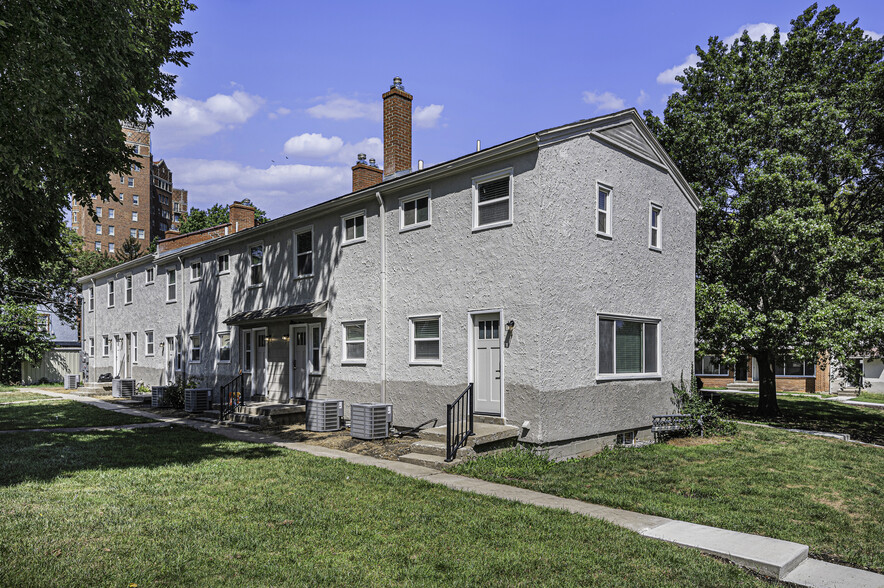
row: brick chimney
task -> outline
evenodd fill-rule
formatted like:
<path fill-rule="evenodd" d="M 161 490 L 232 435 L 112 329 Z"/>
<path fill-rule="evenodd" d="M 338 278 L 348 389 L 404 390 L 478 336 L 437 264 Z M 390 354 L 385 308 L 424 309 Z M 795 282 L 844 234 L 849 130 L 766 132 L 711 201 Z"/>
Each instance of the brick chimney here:
<path fill-rule="evenodd" d="M 356 191 L 373 186 L 382 182 L 383 176 L 383 172 L 376 166 L 374 158 L 366 164 L 366 154 L 360 153 L 356 164 L 352 168 L 352 191 Z"/>
<path fill-rule="evenodd" d="M 241 202 L 235 202 L 229 206 L 229 214 L 230 230 L 235 233 L 255 226 L 255 214 L 256 208 L 252 206 L 250 200 L 245 199 Z"/>
<path fill-rule="evenodd" d="M 404 91 L 401 78 L 395 77 L 389 91 L 383 94 L 384 112 L 384 176 L 387 177 L 402 171 L 407 171 L 411 169 L 412 148 L 412 104 L 413 96 Z"/>

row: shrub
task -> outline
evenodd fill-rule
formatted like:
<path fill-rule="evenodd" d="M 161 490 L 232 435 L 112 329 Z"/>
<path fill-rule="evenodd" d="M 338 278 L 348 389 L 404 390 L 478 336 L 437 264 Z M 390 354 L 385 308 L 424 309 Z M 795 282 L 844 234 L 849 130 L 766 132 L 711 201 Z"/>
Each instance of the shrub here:
<path fill-rule="evenodd" d="M 690 382 L 687 386 L 682 373 L 679 386 L 672 385 L 676 405 L 679 412 L 683 414 L 690 414 L 698 421 L 702 418 L 704 434 L 713 435 L 734 435 L 737 429 L 736 424 L 724 418 L 719 407 L 714 404 L 711 398 L 704 398 L 699 389 L 692 367 L 691 372 Z M 700 428 L 698 423 L 690 433 L 695 436 L 700 433 Z"/>
<path fill-rule="evenodd" d="M 173 385 L 168 386 L 167 393 L 168 400 L 174 408 L 179 409 L 184 408 L 185 400 L 185 389 L 197 388 L 198 382 L 191 378 L 184 378 L 178 377 Z"/>

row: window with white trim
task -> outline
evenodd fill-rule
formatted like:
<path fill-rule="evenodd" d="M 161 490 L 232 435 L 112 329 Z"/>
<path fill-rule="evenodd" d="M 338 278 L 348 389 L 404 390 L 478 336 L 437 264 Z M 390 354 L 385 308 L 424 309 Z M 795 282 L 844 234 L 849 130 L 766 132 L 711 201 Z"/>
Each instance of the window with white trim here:
<path fill-rule="evenodd" d="M 597 182 L 597 228 L 596 230 L 598 235 L 608 237 L 612 236 L 611 217 L 611 211 L 613 188 Z"/>
<path fill-rule="evenodd" d="M 312 227 L 295 233 L 296 269 L 295 267 L 297 277 L 308 277 L 313 275 L 313 234 Z"/>
<path fill-rule="evenodd" d="M 134 205 L 138 205 L 139 203 L 139 197 L 137 194 L 133 194 L 132 199 L 133 206 Z"/>
<path fill-rule="evenodd" d="M 322 369 L 321 362 L 321 352 L 322 330 L 320 326 L 313 326 L 311 334 L 311 374 L 320 374 Z"/>
<path fill-rule="evenodd" d="M 662 210 L 661 206 L 651 203 L 649 213 L 649 248 L 655 250 L 662 250 L 661 216 Z"/>
<path fill-rule="evenodd" d="M 341 221 L 342 227 L 342 246 L 365 241 L 365 210 L 343 216 Z"/>
<path fill-rule="evenodd" d="M 138 332 L 131 332 L 132 350 L 132 363 L 138 363 Z"/>
<path fill-rule="evenodd" d="M 113 243 L 109 243 L 108 246 L 108 251 L 109 253 L 113 253 L 115 249 L 115 244 Z"/>
<path fill-rule="evenodd" d="M 263 244 L 254 244 L 249 247 L 249 258 L 250 286 L 258 286 L 263 284 L 263 273 L 264 248 Z"/>
<path fill-rule="evenodd" d="M 110 354 L 110 339 L 108 335 L 103 335 L 102 344 L 102 356 L 107 358 Z"/>
<path fill-rule="evenodd" d="M 440 315 L 433 316 L 415 317 L 410 319 L 410 362 L 415 363 L 425 363 L 438 364 L 441 360 Z"/>
<path fill-rule="evenodd" d="M 598 320 L 598 374 L 599 378 L 610 377 L 642 377 L 659 375 L 658 355 L 660 330 L 659 321 L 653 320 L 600 316 Z"/>
<path fill-rule="evenodd" d="M 108 230 L 107 234 L 110 236 L 115 236 L 115 227 L 114 225 L 110 225 L 109 227 L 108 225 Z"/>
<path fill-rule="evenodd" d="M 115 303 L 115 283 L 113 279 L 112 279 L 107 282 L 107 304 L 108 308 L 114 307 Z"/>
<path fill-rule="evenodd" d="M 89 289 L 88 298 L 88 309 L 90 312 L 94 311 L 95 306 L 94 287 L 90 287 Z"/>
<path fill-rule="evenodd" d="M 218 269 L 218 274 L 224 274 L 229 273 L 229 253 L 225 252 L 217 255 L 217 259 Z"/>
<path fill-rule="evenodd" d="M 131 304 L 133 301 L 133 278 L 130 274 L 125 277 L 125 304 Z"/>
<path fill-rule="evenodd" d="M 109 208 L 108 211 L 108 219 L 114 219 L 115 217 L 115 211 L 113 208 Z"/>
<path fill-rule="evenodd" d="M 155 352 L 154 349 L 154 331 L 145 331 L 145 356 L 153 356 Z"/>
<path fill-rule="evenodd" d="M 196 363 L 200 362 L 201 352 L 201 338 L 200 334 L 190 334 L 190 356 L 189 363 Z"/>
<path fill-rule="evenodd" d="M 51 334 L 50 324 L 51 325 L 50 315 L 41 313 L 37 315 L 36 321 L 36 326 L 37 330 L 49 334 Z"/>
<path fill-rule="evenodd" d="M 729 376 L 729 366 L 720 362 L 720 360 L 714 356 L 710 355 L 706 355 L 702 356 L 698 356 L 695 360 L 695 375 L 718 376 Z"/>
<path fill-rule="evenodd" d="M 427 190 L 421 193 L 401 198 L 400 201 L 400 231 L 405 231 L 431 225 L 430 191 Z"/>
<path fill-rule="evenodd" d="M 120 203 L 124 203 L 125 198 L 124 193 L 119 193 L 119 201 Z"/>
<path fill-rule="evenodd" d="M 249 329 L 242 332 L 242 347 L 243 351 L 242 358 L 242 372 L 252 372 L 252 333 Z"/>
<path fill-rule="evenodd" d="M 131 228 L 130 231 L 130 237 L 135 238 L 137 238 L 137 229 L 133 228 Z"/>
<path fill-rule="evenodd" d="M 101 242 L 99 241 L 95 241 L 94 244 L 95 251 L 101 252 Z"/>
<path fill-rule="evenodd" d="M 149 284 L 153 284 L 154 282 L 155 269 L 153 268 L 147 268 L 145 271 L 145 281 L 146 285 Z"/>
<path fill-rule="evenodd" d="M 512 194 L 513 180 L 512 169 L 508 169 L 473 178 L 473 229 L 476 230 L 512 224 L 513 202 Z"/>
<path fill-rule="evenodd" d="M 102 233 L 102 225 L 100 224 L 96 224 L 95 227 L 95 231 L 97 235 L 101 235 Z"/>
<path fill-rule="evenodd" d="M 343 361 L 346 363 L 365 363 L 365 321 L 355 321 L 353 322 L 343 323 L 343 336 L 344 340 L 343 353 Z"/>
<path fill-rule="evenodd" d="M 133 177 L 129 177 L 127 178 L 128 182 L 127 183 L 128 187 L 134 187 L 134 179 Z"/>
<path fill-rule="evenodd" d="M 131 214 L 132 221 L 138 222 L 138 213 L 137 211 L 133 211 Z"/>
<path fill-rule="evenodd" d="M 142 241 L 145 237 L 145 230 L 143 229 L 138 229 L 138 239 L 142 239 Z"/>
<path fill-rule="evenodd" d="M 74 210 L 73 212 L 72 210 L 72 223 L 77 223 L 78 221 L 78 211 Z"/>
<path fill-rule="evenodd" d="M 95 357 L 95 341 L 94 337 L 90 337 L 89 340 L 89 357 Z"/>
<path fill-rule="evenodd" d="M 219 352 L 218 363 L 229 363 L 231 355 L 230 332 L 224 332 L 222 333 L 218 333 L 218 346 Z"/>
<path fill-rule="evenodd" d="M 102 207 L 96 207 L 95 212 L 96 210 L 96 216 L 101 219 L 103 210 Z"/>
<path fill-rule="evenodd" d="M 202 263 L 203 262 L 199 261 L 192 262 L 190 267 L 191 271 L 191 281 L 201 280 L 202 276 Z"/>
<path fill-rule="evenodd" d="M 171 269 L 166 271 L 167 277 L 167 302 L 173 302 L 177 300 L 176 269 Z"/>

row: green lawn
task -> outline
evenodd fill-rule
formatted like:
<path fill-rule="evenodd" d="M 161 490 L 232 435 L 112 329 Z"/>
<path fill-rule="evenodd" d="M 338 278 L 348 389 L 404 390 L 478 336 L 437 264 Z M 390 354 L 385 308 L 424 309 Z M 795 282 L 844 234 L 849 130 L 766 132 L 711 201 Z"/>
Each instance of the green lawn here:
<path fill-rule="evenodd" d="M 743 426 L 735 437 L 680 440 L 638 448 L 610 450 L 589 458 L 552 463 L 523 450 L 473 460 L 457 467 L 456 472 L 489 480 L 604 505 L 802 543 L 810 545 L 811 554 L 884 572 L 884 486 L 884 450 L 772 429 Z"/>
<path fill-rule="evenodd" d="M 861 392 L 854 400 L 866 402 L 879 403 L 884 404 L 884 393 Z"/>
<path fill-rule="evenodd" d="M 762 423 L 785 428 L 796 428 L 849 434 L 854 439 L 875 444 L 884 445 L 884 412 L 876 409 L 852 406 L 830 400 L 793 396 L 778 396 L 777 400 L 781 415 L 774 418 L 763 418 L 755 415 L 758 399 L 757 395 L 735 394 L 722 394 L 722 407 L 727 416 L 740 420 Z"/>
<path fill-rule="evenodd" d="M 4 405 L 0 406 L 0 430 L 19 430 L 23 429 L 118 425 L 151 422 L 151 419 L 127 415 L 90 406 L 80 402 L 71 400 L 56 400 L 48 399 L 42 402 L 34 402 L 23 404 Z"/>
<path fill-rule="evenodd" d="M 14 388 L 8 389 L 10 391 L 0 390 L 0 403 L 16 402 L 26 400 L 49 400 L 53 397 L 46 396 L 46 395 L 33 392 L 21 392 Z"/>
<path fill-rule="evenodd" d="M 602 521 L 453 490 L 371 468 L 272 447 L 236 442 L 181 427 L 78 434 L 22 433 L 4 436 L 4 467 L 0 469 L 0 554 L 0 585 L 120 586 L 181 585 L 276 586 L 284 585 L 577 586 L 768 586 L 741 569 L 686 549 L 647 539 Z"/>

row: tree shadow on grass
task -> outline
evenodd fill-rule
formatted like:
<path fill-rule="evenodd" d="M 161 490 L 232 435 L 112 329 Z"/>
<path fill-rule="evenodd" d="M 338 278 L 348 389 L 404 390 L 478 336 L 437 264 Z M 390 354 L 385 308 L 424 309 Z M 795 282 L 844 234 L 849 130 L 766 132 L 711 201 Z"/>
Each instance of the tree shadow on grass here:
<path fill-rule="evenodd" d="M 0 430 L 17 430 L 37 428 L 82 427 L 95 426 L 109 426 L 151 422 L 151 419 L 128 415 L 120 412 L 110 411 L 87 405 L 76 401 L 47 398 L 45 402 L 37 402 L 22 404 L 0 406 Z"/>
<path fill-rule="evenodd" d="M 845 405 L 834 401 L 811 398 L 787 397 L 778 397 L 779 417 L 760 417 L 756 415 L 758 398 L 754 395 L 724 393 L 722 397 L 722 409 L 728 417 L 740 420 L 763 423 L 785 428 L 795 428 L 849 434 L 851 439 L 877 444 L 884 445 L 884 411 Z"/>
<path fill-rule="evenodd" d="M 277 455 L 285 450 L 268 445 L 247 444 L 183 427 L 98 431 L 84 433 L 16 433 L 3 436 L 3 466 L 0 470 L 0 488 L 26 482 L 42 482 L 69 475 L 79 471 L 136 468 L 158 468 L 176 465 L 190 465 L 217 459 L 261 459 Z"/>

